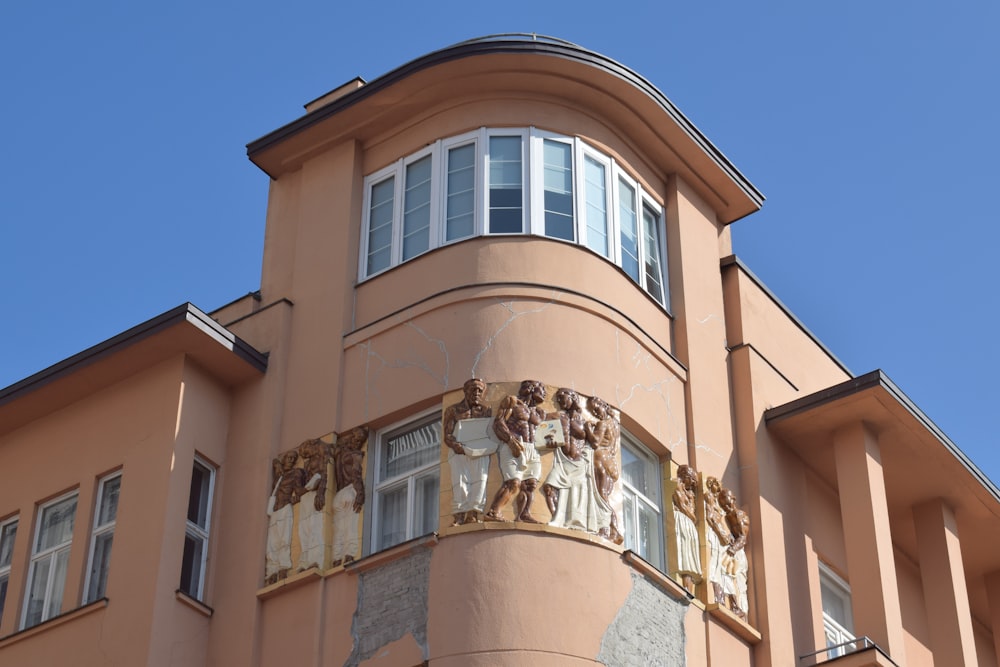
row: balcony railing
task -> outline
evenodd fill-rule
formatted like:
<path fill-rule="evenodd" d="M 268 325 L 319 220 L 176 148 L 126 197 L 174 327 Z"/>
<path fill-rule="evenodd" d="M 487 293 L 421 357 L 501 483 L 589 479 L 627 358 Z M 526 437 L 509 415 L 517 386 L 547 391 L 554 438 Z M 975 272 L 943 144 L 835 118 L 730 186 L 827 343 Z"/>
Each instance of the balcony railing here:
<path fill-rule="evenodd" d="M 867 636 L 855 638 L 840 625 L 824 616 L 824 630 L 827 641 L 827 647 L 818 650 L 799 657 L 801 665 L 820 665 L 850 654 L 868 650 L 876 651 L 884 656 L 890 664 L 897 665 L 891 659 L 886 652 Z M 843 641 L 831 643 L 833 637 L 831 630 L 838 633 L 837 637 L 846 637 Z"/>

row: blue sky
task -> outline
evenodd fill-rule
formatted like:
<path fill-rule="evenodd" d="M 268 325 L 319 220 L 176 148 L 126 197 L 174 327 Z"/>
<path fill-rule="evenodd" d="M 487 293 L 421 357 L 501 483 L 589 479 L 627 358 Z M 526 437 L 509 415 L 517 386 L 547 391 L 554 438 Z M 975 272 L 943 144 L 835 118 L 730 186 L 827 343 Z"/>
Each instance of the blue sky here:
<path fill-rule="evenodd" d="M 990 0 L 959 2 L 801 2 L 625 3 L 508 1 L 499 7 L 476 3 L 194 2 L 151 3 L 57 0 L 45 4 L 7 2 L 0 5 L 0 121 L 5 132 L 0 161 L 0 279 L 5 288 L 0 340 L 2 388 L 187 300 L 208 311 L 258 288 L 268 179 L 246 159 L 245 144 L 299 116 L 304 103 L 358 75 L 370 80 L 411 59 L 467 38 L 502 32 L 535 32 L 570 40 L 628 65 L 661 89 L 768 198 L 762 211 L 734 225 L 735 252 L 856 374 L 882 368 L 993 480 L 1000 481 L 1000 460 L 992 418 L 1000 401 L 994 333 L 998 323 L 994 282 L 1000 217 L 990 203 L 997 192 L 1000 3 Z"/>

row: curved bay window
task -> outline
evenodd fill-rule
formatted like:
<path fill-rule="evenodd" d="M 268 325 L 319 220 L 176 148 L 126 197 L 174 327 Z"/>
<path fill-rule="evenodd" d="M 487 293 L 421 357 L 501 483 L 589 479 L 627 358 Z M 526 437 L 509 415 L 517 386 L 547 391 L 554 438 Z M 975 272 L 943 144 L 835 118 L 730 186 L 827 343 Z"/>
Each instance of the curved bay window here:
<path fill-rule="evenodd" d="M 443 139 L 372 174 L 365 178 L 364 213 L 358 280 L 364 280 L 443 245 L 476 236 L 526 234 L 548 237 L 579 244 L 615 263 L 654 300 L 669 310 L 663 209 L 618 162 L 579 139 L 530 128 L 483 128 L 471 133 Z"/>

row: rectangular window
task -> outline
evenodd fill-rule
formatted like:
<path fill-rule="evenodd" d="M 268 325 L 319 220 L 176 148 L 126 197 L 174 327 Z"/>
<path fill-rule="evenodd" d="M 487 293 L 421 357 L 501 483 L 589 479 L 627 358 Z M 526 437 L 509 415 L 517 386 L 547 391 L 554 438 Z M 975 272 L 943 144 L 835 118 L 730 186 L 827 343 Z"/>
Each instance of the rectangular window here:
<path fill-rule="evenodd" d="M 193 465 L 182 560 L 180 590 L 193 598 L 202 599 L 204 590 L 204 583 L 208 552 L 211 511 L 215 469 L 196 456 Z"/>
<path fill-rule="evenodd" d="M 390 177 L 373 185 L 370 190 L 369 215 L 369 229 L 367 243 L 367 275 L 371 275 L 388 268 L 392 260 L 391 252 L 392 246 L 395 189 L 395 177 Z"/>
<path fill-rule="evenodd" d="M 640 283 L 639 262 L 638 221 L 635 189 L 619 177 L 618 185 L 619 217 L 621 252 L 621 267 L 636 283 Z"/>
<path fill-rule="evenodd" d="M 572 144 L 546 139 L 543 143 L 543 185 L 544 235 L 570 241 L 574 241 L 573 190 L 573 155 Z"/>
<path fill-rule="evenodd" d="M 584 162 L 586 244 L 592 250 L 606 257 L 611 258 L 608 235 L 608 224 L 606 170 L 606 166 L 589 155 L 585 155 Z"/>
<path fill-rule="evenodd" d="M 523 195 L 522 138 L 518 136 L 490 136 L 489 141 L 489 233 L 523 233 Z"/>
<path fill-rule="evenodd" d="M 662 284 L 663 280 L 663 274 L 661 261 L 660 221 L 659 215 L 648 206 L 643 205 L 644 251 L 645 283 L 645 290 L 658 302 L 664 303 L 664 297 Z"/>
<path fill-rule="evenodd" d="M 40 510 L 30 566 L 22 628 L 34 626 L 60 613 L 71 546 L 78 494 L 74 492 L 43 505 Z"/>
<path fill-rule="evenodd" d="M 828 659 L 841 656 L 853 651 L 854 647 L 850 643 L 855 639 L 852 614 L 850 589 L 847 583 L 826 566 L 820 562 L 820 577 L 821 599 L 826 647 L 830 649 L 827 655 Z"/>
<path fill-rule="evenodd" d="M 439 413 L 380 435 L 375 485 L 375 525 L 373 529 L 373 551 L 381 550 L 434 531 L 438 524 L 440 451 L 442 443 L 440 414 Z"/>
<path fill-rule="evenodd" d="M 475 187 L 475 175 L 476 145 L 473 143 L 449 149 L 447 153 L 446 236 L 446 242 L 473 236 L 475 232 L 475 208 L 476 204 Z"/>
<path fill-rule="evenodd" d="M 0 621 L 2 621 L 4 607 L 8 586 L 13 552 L 13 548 L 17 530 L 18 522 L 17 517 L 0 523 Z"/>
<path fill-rule="evenodd" d="M 107 579 L 116 520 L 121 480 L 121 472 L 104 477 L 100 482 L 97 495 L 97 503 L 94 516 L 94 522 L 85 588 L 84 604 L 105 597 Z"/>
<path fill-rule="evenodd" d="M 406 261 L 430 249 L 431 208 L 432 188 L 431 178 L 432 170 L 432 156 L 429 154 L 407 165 L 405 169 L 405 179 L 402 250 L 402 261 Z"/>
<path fill-rule="evenodd" d="M 659 463 L 657 459 L 623 431 L 621 452 L 622 462 L 623 518 L 625 546 L 659 569 L 664 571 Z"/>

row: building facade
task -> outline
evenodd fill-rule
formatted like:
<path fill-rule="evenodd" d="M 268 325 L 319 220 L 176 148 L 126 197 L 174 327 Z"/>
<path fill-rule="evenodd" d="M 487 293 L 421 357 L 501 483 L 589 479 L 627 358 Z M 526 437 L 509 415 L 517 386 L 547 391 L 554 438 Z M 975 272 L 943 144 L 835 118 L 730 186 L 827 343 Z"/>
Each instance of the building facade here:
<path fill-rule="evenodd" d="M 260 290 L 208 314 L 187 303 L 0 392 L 0 665 L 585 665 L 996 665 L 1000 638 L 1000 492 L 881 371 L 853 376 L 733 254 L 729 225 L 758 210 L 764 198 L 665 96 L 637 73 L 601 55 L 557 39 L 508 35 L 472 40 L 424 56 L 368 83 L 358 78 L 307 104 L 304 116 L 248 145 L 248 155 L 271 179 Z"/>

